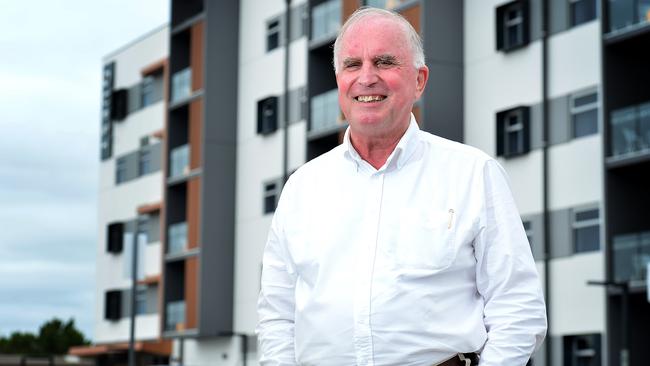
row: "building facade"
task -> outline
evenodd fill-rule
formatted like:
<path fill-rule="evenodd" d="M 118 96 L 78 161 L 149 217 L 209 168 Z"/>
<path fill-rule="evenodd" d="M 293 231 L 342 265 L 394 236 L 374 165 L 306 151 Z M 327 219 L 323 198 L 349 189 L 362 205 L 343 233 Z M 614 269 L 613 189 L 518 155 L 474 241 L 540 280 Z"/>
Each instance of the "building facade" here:
<path fill-rule="evenodd" d="M 423 130 L 477 147 L 497 158 L 507 171 L 543 284 L 548 308 L 549 329 L 546 341 L 529 363 L 535 365 L 622 365 L 643 363 L 644 330 L 650 323 L 646 286 L 647 264 L 650 260 L 650 223 L 642 211 L 648 198 L 650 135 L 649 79 L 650 9 L 649 0 L 365 0 L 245 0 L 237 1 L 171 0 L 167 92 L 159 112 L 166 116 L 160 160 L 158 201 L 150 192 L 130 196 L 134 204 L 119 214 L 107 204 L 101 209 L 104 227 L 137 219 L 137 207 L 160 201 L 160 244 L 154 261 L 160 264 L 158 327 L 156 335 L 172 342 L 170 363 L 192 365 L 254 365 L 258 357 L 254 333 L 263 249 L 271 219 L 285 178 L 302 164 L 339 144 L 347 125 L 338 107 L 331 48 L 341 23 L 360 5 L 389 8 L 400 12 L 422 36 L 430 75 L 427 90 L 412 110 Z M 108 339 L 119 322 L 99 323 L 96 339 Z M 106 140 L 120 141 L 122 122 L 110 121 Z M 108 266 L 117 258 L 100 248 L 98 267 Z M 139 148 L 115 143 L 113 156 L 121 156 Z M 119 175 L 119 163 L 102 164 L 106 176 Z M 98 296 L 118 285 L 101 280 Z M 138 80 L 120 81 L 125 88 Z M 106 311 L 99 303 L 98 316 Z"/>
<path fill-rule="evenodd" d="M 96 297 L 94 345 L 89 347 L 76 347 L 71 350 L 72 354 L 95 359 L 97 365 L 127 364 L 128 350 L 132 330 L 137 364 L 167 364 L 171 353 L 171 341 L 162 338 L 160 307 L 163 239 L 161 233 L 163 210 L 164 144 L 166 112 L 166 90 L 169 29 L 165 26 L 154 30 L 107 56 L 103 59 L 99 195 L 98 214 L 99 227 L 97 253 Z M 131 330 L 131 314 L 136 322 Z"/>

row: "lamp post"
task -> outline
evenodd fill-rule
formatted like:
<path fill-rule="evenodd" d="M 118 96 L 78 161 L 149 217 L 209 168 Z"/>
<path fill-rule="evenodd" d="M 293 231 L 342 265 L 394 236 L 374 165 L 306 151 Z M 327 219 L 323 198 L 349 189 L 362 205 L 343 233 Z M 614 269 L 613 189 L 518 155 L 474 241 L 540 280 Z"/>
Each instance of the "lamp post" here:
<path fill-rule="evenodd" d="M 587 285 L 602 286 L 609 288 L 615 288 L 620 289 L 622 295 L 621 300 L 621 305 L 622 309 L 621 314 L 622 321 L 621 328 L 621 333 L 620 366 L 629 366 L 628 332 L 628 306 L 629 286 L 627 282 L 601 281 L 595 281 L 587 281 Z"/>

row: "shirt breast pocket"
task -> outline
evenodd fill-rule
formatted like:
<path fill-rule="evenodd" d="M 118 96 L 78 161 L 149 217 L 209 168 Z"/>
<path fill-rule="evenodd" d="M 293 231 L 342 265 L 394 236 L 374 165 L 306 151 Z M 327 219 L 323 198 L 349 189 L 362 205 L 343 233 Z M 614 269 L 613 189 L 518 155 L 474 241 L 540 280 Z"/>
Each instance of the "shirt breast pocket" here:
<path fill-rule="evenodd" d="M 415 210 L 405 212 L 401 215 L 397 238 L 395 243 L 395 257 L 399 265 L 405 268 L 434 270 L 438 271 L 449 267 L 454 261 L 456 250 L 456 237 L 455 212 L 451 210 Z"/>

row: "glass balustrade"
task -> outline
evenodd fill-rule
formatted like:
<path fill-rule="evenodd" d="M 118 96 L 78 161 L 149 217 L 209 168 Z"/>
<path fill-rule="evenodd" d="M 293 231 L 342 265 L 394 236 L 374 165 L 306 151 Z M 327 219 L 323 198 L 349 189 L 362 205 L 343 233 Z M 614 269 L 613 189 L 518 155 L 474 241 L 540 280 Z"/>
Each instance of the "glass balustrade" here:
<path fill-rule="evenodd" d="M 168 229 L 167 253 L 172 255 L 182 253 L 187 249 L 187 222 L 181 222 L 179 223 L 171 224 Z"/>
<path fill-rule="evenodd" d="M 609 32 L 619 31 L 629 27 L 633 27 L 637 25 L 650 22 L 650 0 L 620 0 L 612 1 L 608 1 L 609 13 Z"/>
<path fill-rule="evenodd" d="M 312 11 L 311 34 L 311 40 L 317 40 L 329 37 L 335 35 L 341 25 L 341 15 L 342 13 L 341 0 L 330 0 L 313 7 Z"/>
<path fill-rule="evenodd" d="M 311 109 L 310 132 L 319 132 L 333 128 L 341 124 L 343 120 L 341 114 L 338 102 L 338 89 L 333 89 L 329 91 L 313 97 L 311 100 Z"/>
<path fill-rule="evenodd" d="M 185 324 L 185 301 L 175 301 L 167 303 L 166 308 L 166 320 L 165 329 L 169 331 L 180 331 L 184 330 Z"/>
<path fill-rule="evenodd" d="M 647 267 L 650 262 L 650 231 L 620 235 L 613 237 L 613 244 L 614 270 L 614 278 L 616 282 L 643 281 L 647 280 Z"/>
<path fill-rule="evenodd" d="M 181 100 L 190 96 L 192 92 L 191 87 L 191 81 L 192 75 L 191 68 L 187 68 L 177 72 L 172 75 L 172 91 L 171 89 L 172 102 L 176 101 Z"/>
<path fill-rule="evenodd" d="M 637 153 L 646 150 L 650 150 L 650 102 L 642 104 L 615 110 L 611 113 L 610 124 L 610 138 L 611 156 L 618 156 Z"/>
<path fill-rule="evenodd" d="M 189 174 L 190 169 L 189 164 L 190 147 L 189 144 L 186 144 L 175 148 L 171 150 L 170 155 L 170 167 L 169 176 L 173 178 Z"/>

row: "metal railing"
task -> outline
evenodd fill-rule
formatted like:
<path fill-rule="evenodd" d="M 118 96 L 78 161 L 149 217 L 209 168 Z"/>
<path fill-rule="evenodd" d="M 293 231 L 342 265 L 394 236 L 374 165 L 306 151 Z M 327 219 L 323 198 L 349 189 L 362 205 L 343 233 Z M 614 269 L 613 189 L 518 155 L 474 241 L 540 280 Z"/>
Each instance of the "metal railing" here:
<path fill-rule="evenodd" d="M 185 324 L 185 310 L 186 306 L 185 301 L 181 300 L 182 301 L 175 301 L 167 303 L 166 308 L 166 314 L 165 329 L 169 331 L 180 331 L 184 330 Z"/>

